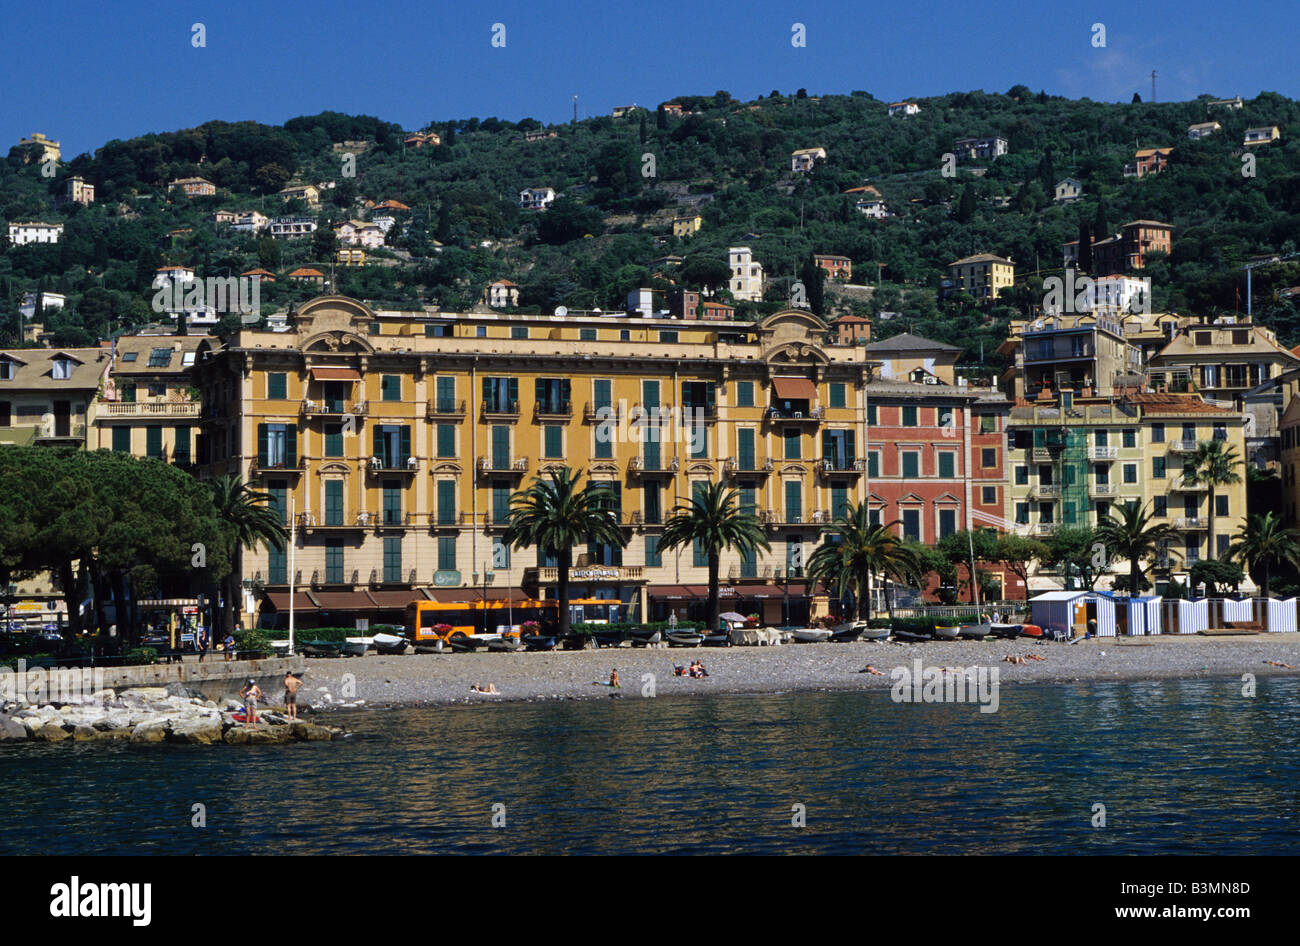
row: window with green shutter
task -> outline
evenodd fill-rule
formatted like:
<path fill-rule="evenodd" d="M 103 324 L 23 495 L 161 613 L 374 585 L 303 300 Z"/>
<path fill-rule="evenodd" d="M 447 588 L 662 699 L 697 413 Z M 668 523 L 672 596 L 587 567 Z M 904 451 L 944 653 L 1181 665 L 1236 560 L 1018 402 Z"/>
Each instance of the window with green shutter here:
<path fill-rule="evenodd" d="M 594 328 L 582 328 L 580 331 L 580 341 L 597 341 L 597 330 Z"/>
<path fill-rule="evenodd" d="M 842 408 L 846 407 L 846 384 L 839 382 L 829 384 L 829 399 L 831 408 Z"/>
<path fill-rule="evenodd" d="M 657 535 L 645 535 L 645 565 L 648 567 L 658 567 L 662 566 L 662 560 L 659 549 L 659 543 L 660 537 Z"/>
<path fill-rule="evenodd" d="M 282 585 L 287 584 L 287 555 L 286 550 L 269 547 L 268 552 L 268 584 L 275 585 Z"/>
<path fill-rule="evenodd" d="M 907 451 L 902 454 L 902 475 L 906 478 L 915 478 L 919 476 L 919 462 L 920 454 L 914 451 Z"/>
<path fill-rule="evenodd" d="M 702 423 L 692 424 L 689 430 L 690 457 L 695 458 L 703 458 L 708 456 L 708 428 Z"/>
<path fill-rule="evenodd" d="M 324 456 L 329 457 L 343 457 L 344 451 L 342 424 L 336 423 L 326 423 L 324 427 Z"/>
<path fill-rule="evenodd" d="M 547 425 L 543 427 L 544 437 L 544 453 L 546 458 L 560 458 L 564 457 L 562 442 L 562 427 L 558 425 Z"/>
<path fill-rule="evenodd" d="M 737 459 L 739 470 L 746 471 L 756 469 L 755 442 L 755 431 L 751 428 L 741 428 L 737 431 L 738 445 L 738 454 Z"/>
<path fill-rule="evenodd" d="M 786 520 L 790 522 L 802 522 L 802 486 L 800 482 L 791 480 L 786 482 L 784 487 Z"/>
<path fill-rule="evenodd" d="M 174 429 L 175 445 L 173 451 L 173 461 L 177 463 L 189 463 L 191 459 L 191 428 L 187 426 L 181 426 Z"/>
<path fill-rule="evenodd" d="M 508 521 L 510 512 L 510 499 L 511 491 L 509 483 L 504 481 L 493 481 L 492 492 L 492 523 L 504 523 Z"/>
<path fill-rule="evenodd" d="M 437 485 L 437 505 L 438 525 L 454 525 L 457 519 L 456 498 L 456 483 L 451 480 L 438 480 Z"/>
<path fill-rule="evenodd" d="M 527 326 L 511 326 L 511 339 L 529 339 L 529 330 Z"/>
<path fill-rule="evenodd" d="M 830 513 L 833 518 L 839 518 L 846 510 L 849 500 L 849 491 L 846 485 L 837 483 L 833 483 L 831 487 L 831 506 Z"/>
<path fill-rule="evenodd" d="M 738 381 L 736 384 L 736 406 L 741 407 L 754 407 L 754 386 L 752 381 Z"/>
<path fill-rule="evenodd" d="M 163 430 L 161 426 L 151 425 L 146 428 L 146 456 L 150 458 L 161 459 L 163 455 Z"/>
<path fill-rule="evenodd" d="M 130 453 L 131 449 L 131 428 L 128 426 L 116 426 L 112 428 L 112 447 L 113 451 L 118 452 Z"/>
<path fill-rule="evenodd" d="M 401 401 L 401 377 L 398 375 L 383 375 L 381 382 L 381 395 L 383 401 Z"/>
<path fill-rule="evenodd" d="M 708 563 L 708 555 L 703 543 L 698 537 L 692 542 L 693 561 L 693 565 L 698 568 L 707 567 Z"/>
<path fill-rule="evenodd" d="M 1136 429 L 1124 429 L 1122 433 L 1122 443 L 1124 448 L 1136 448 Z"/>
<path fill-rule="evenodd" d="M 789 427 L 784 429 L 783 433 L 784 447 L 784 455 L 785 459 L 801 459 L 801 430 L 796 427 Z"/>
<path fill-rule="evenodd" d="M 878 409 L 876 404 L 869 404 L 867 407 L 867 424 L 870 426 L 878 426 Z"/>
<path fill-rule="evenodd" d="M 283 525 L 288 523 L 288 494 L 287 483 L 283 480 L 273 480 L 268 483 L 267 492 L 269 496 L 267 506 Z"/>
<path fill-rule="evenodd" d="M 757 494 L 756 486 L 742 484 L 739 490 L 739 511 L 743 514 L 755 516 L 757 512 L 756 498 Z"/>
<path fill-rule="evenodd" d="M 658 380 L 643 380 L 642 385 L 642 406 L 648 409 L 660 407 L 660 385 Z"/>
<path fill-rule="evenodd" d="M 395 583 L 403 581 L 402 568 L 402 551 L 401 546 L 402 540 L 400 536 L 389 536 L 384 538 L 383 553 L 383 578 L 385 582 Z"/>
<path fill-rule="evenodd" d="M 383 524 L 388 525 L 400 525 L 402 521 L 402 490 L 400 480 L 384 480 L 382 490 L 383 512 Z"/>
<path fill-rule="evenodd" d="M 267 375 L 268 392 L 267 395 L 268 399 L 277 399 L 282 400 L 287 398 L 287 375 L 282 372 L 272 372 Z"/>
<path fill-rule="evenodd" d="M 436 380 L 436 390 L 437 410 L 446 414 L 456 410 L 455 389 L 456 381 L 455 377 L 439 376 Z"/>
<path fill-rule="evenodd" d="M 742 578 L 757 578 L 757 555 L 752 549 L 747 552 L 742 552 L 740 556 L 740 574 Z"/>
<path fill-rule="evenodd" d="M 593 408 L 597 410 L 612 407 L 612 382 L 608 379 L 596 379 L 593 383 Z"/>
<path fill-rule="evenodd" d="M 873 478 L 879 477 L 879 453 L 874 451 L 868 454 L 868 477 Z"/>
<path fill-rule="evenodd" d="M 1152 472 L 1154 479 L 1164 479 L 1166 476 L 1166 457 L 1162 456 L 1156 456 L 1152 458 L 1153 468 Z"/>
<path fill-rule="evenodd" d="M 456 536 L 439 536 L 438 541 L 438 569 L 444 571 L 456 571 Z"/>
<path fill-rule="evenodd" d="M 662 497 L 661 484 L 657 482 L 648 482 L 643 484 L 643 520 L 649 524 L 658 524 L 662 522 Z"/>
<path fill-rule="evenodd" d="M 955 454 L 950 451 L 943 451 L 938 454 L 938 466 L 939 476 L 943 478 L 952 478 L 955 474 Z"/>
<path fill-rule="evenodd" d="M 341 584 L 344 580 L 344 545 L 341 539 L 326 539 L 325 558 L 326 565 L 325 574 L 325 582 L 332 584 Z"/>
<path fill-rule="evenodd" d="M 342 526 L 344 522 L 344 481 L 337 479 L 325 481 L 325 516 L 324 525 L 329 526 Z"/>
<path fill-rule="evenodd" d="M 510 427 L 503 425 L 494 425 L 492 429 L 492 469 L 499 470 L 506 470 L 510 468 Z"/>
<path fill-rule="evenodd" d="M 436 448 L 438 457 L 443 458 L 456 457 L 455 440 L 455 426 L 451 424 L 438 424 L 436 436 L 437 440 Z"/>
<path fill-rule="evenodd" d="M 902 426 L 913 427 L 918 426 L 918 407 L 909 405 L 902 408 Z"/>

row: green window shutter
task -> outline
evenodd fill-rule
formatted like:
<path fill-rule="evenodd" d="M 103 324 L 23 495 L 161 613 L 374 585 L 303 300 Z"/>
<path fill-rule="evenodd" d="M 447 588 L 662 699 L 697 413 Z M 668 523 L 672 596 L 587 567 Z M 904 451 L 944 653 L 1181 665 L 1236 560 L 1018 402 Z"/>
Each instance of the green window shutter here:
<path fill-rule="evenodd" d="M 130 442 L 131 428 L 128 426 L 118 426 L 113 428 L 112 441 L 112 449 L 117 452 L 124 452 L 129 453 L 131 448 Z"/>
<path fill-rule="evenodd" d="M 382 400 L 387 401 L 401 401 L 401 379 L 399 375 L 383 375 L 381 383 L 382 396 Z"/>
<path fill-rule="evenodd" d="M 481 381 L 482 395 L 482 399 L 485 404 L 489 404 L 492 392 L 492 379 L 485 377 Z"/>
<path fill-rule="evenodd" d="M 657 438 L 646 438 L 643 443 L 643 449 L 644 453 L 643 460 L 645 469 L 650 470 L 657 470 L 661 469 L 661 457 L 660 444 Z"/>
<path fill-rule="evenodd" d="M 436 381 L 436 393 L 439 410 L 451 410 L 455 408 L 455 387 L 456 381 L 454 377 L 439 376 Z"/>
<path fill-rule="evenodd" d="M 544 429 L 544 449 L 546 458 L 563 458 L 562 439 L 562 427 L 558 425 L 545 425 Z"/>
<path fill-rule="evenodd" d="M 268 399 L 286 399 L 287 384 L 285 373 L 274 372 L 268 374 Z"/>
<path fill-rule="evenodd" d="M 597 341 L 597 331 L 593 328 L 580 328 L 580 341 Z"/>
<path fill-rule="evenodd" d="M 642 387 L 642 395 L 643 407 L 648 408 L 655 408 L 659 407 L 659 382 L 652 380 L 643 380 Z"/>
<path fill-rule="evenodd" d="M 1164 479 L 1166 475 L 1166 458 L 1162 456 L 1157 456 L 1153 458 L 1153 478 L 1158 479 Z"/>
<path fill-rule="evenodd" d="M 737 407 L 750 407 L 754 406 L 754 390 L 752 381 L 737 381 Z"/>
<path fill-rule="evenodd" d="M 660 567 L 662 564 L 662 560 L 659 550 L 659 536 L 655 535 L 645 535 L 645 565 L 648 567 Z"/>
<path fill-rule="evenodd" d="M 437 456 L 442 457 L 452 457 L 456 456 L 455 443 L 455 426 L 450 424 L 439 424 L 437 428 Z"/>
<path fill-rule="evenodd" d="M 455 554 L 456 540 L 454 536 L 440 536 L 438 542 L 438 569 L 448 571 L 456 569 Z"/>
<path fill-rule="evenodd" d="M 756 489 L 753 487 L 742 487 L 739 491 L 739 508 L 741 513 L 752 515 L 756 515 Z"/>
<path fill-rule="evenodd" d="M 915 452 L 905 452 L 902 456 L 902 473 L 905 478 L 916 478 L 919 474 L 919 455 Z"/>
<path fill-rule="evenodd" d="M 952 452 L 939 452 L 938 458 L 939 476 L 943 478 L 952 478 L 955 472 L 954 455 Z"/>
<path fill-rule="evenodd" d="M 258 445 L 258 458 L 259 466 L 266 467 L 268 460 L 268 424 L 262 423 L 257 427 Z"/>
<path fill-rule="evenodd" d="M 915 406 L 908 405 L 903 407 L 902 412 L 902 425 L 905 426 L 913 427 L 918 425 L 918 408 Z"/>
<path fill-rule="evenodd" d="M 879 453 L 873 452 L 868 454 L 868 476 L 874 478 L 879 476 Z"/>
<path fill-rule="evenodd" d="M 836 519 L 843 513 L 848 503 L 848 489 L 844 486 L 837 486 L 833 485 L 831 489 L 831 516 Z"/>
<path fill-rule="evenodd" d="M 163 454 L 163 439 L 162 435 L 163 431 L 161 426 L 151 425 L 146 428 L 146 455 L 150 458 L 161 459 Z"/>
<path fill-rule="evenodd" d="M 456 517 L 456 485 L 454 481 L 448 480 L 440 480 L 437 484 L 438 524 L 450 525 L 455 523 Z"/>
<path fill-rule="evenodd" d="M 509 427 L 502 425 L 495 425 L 492 429 L 492 465 L 494 469 L 502 470 L 510 468 L 510 458 Z"/>
<path fill-rule="evenodd" d="M 285 424 L 285 450 L 286 468 L 292 469 L 297 466 L 297 424 Z"/>
<path fill-rule="evenodd" d="M 704 546 L 701 540 L 697 538 L 692 542 L 693 558 L 693 563 L 695 567 L 707 567 L 708 563 L 708 557 Z"/>
<path fill-rule="evenodd" d="M 832 383 L 830 386 L 830 407 L 835 408 L 844 408 L 846 405 L 846 386 L 842 383 Z"/>
<path fill-rule="evenodd" d="M 784 453 L 785 459 L 801 459 L 801 433 L 798 428 L 786 428 L 784 432 Z"/>
<path fill-rule="evenodd" d="M 612 407 L 612 382 L 607 379 L 599 379 L 594 381 L 594 394 L 595 408 L 608 407 Z"/>
<path fill-rule="evenodd" d="M 754 470 L 756 465 L 755 450 L 755 430 L 747 428 L 742 428 L 737 431 L 738 439 L 738 461 L 740 470 Z"/>
<path fill-rule="evenodd" d="M 608 459 L 613 457 L 613 443 L 608 434 L 602 435 L 598 426 L 593 435 L 595 439 L 594 450 L 594 457 L 598 459 Z"/>
<path fill-rule="evenodd" d="M 851 461 L 856 460 L 856 452 L 855 431 L 851 429 L 846 431 L 845 441 L 846 447 L 846 458 Z"/>
<path fill-rule="evenodd" d="M 493 522 L 502 523 L 508 521 L 510 509 L 510 487 L 495 486 L 492 493 L 493 505 Z"/>
<path fill-rule="evenodd" d="M 835 453 L 834 448 L 832 435 L 830 429 L 822 429 L 822 458 L 833 458 Z"/>
<path fill-rule="evenodd" d="M 383 444 L 383 429 L 382 425 L 376 425 L 372 427 L 373 454 L 371 455 L 381 457 L 384 455 Z"/>
<path fill-rule="evenodd" d="M 175 447 L 173 453 L 174 462 L 186 463 L 190 462 L 191 446 L 191 428 L 187 426 L 175 427 Z"/>
<path fill-rule="evenodd" d="M 325 525 L 343 525 L 343 496 L 344 484 L 342 480 L 327 480 L 325 484 Z"/>
<path fill-rule="evenodd" d="M 510 378 L 507 385 L 508 395 L 508 403 L 506 407 L 513 410 L 518 403 L 519 397 L 518 378 Z"/>
<path fill-rule="evenodd" d="M 878 426 L 878 409 L 876 404 L 869 404 L 867 407 L 867 422 L 869 426 Z"/>
<path fill-rule="evenodd" d="M 401 453 L 399 462 L 404 467 L 411 456 L 411 428 L 408 424 L 401 427 L 400 444 Z"/>
<path fill-rule="evenodd" d="M 787 521 L 802 521 L 802 486 L 798 481 L 786 481 L 785 486 L 785 502 Z"/>

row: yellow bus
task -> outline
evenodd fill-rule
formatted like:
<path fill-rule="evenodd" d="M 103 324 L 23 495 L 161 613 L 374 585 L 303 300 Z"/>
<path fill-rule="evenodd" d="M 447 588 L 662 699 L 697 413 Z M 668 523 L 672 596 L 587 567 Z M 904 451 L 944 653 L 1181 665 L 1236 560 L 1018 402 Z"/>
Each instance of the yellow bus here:
<path fill-rule="evenodd" d="M 519 598 L 464 602 L 438 602 L 423 600 L 411 602 L 406 609 L 405 627 L 408 639 L 415 643 L 478 635 L 520 636 L 520 627 L 527 622 L 537 622 L 541 634 L 555 634 L 558 628 L 558 603 L 556 599 Z M 593 599 L 579 598 L 570 600 L 574 623 L 581 621 L 604 623 L 618 619 L 618 610 L 624 603 L 616 599 Z"/>

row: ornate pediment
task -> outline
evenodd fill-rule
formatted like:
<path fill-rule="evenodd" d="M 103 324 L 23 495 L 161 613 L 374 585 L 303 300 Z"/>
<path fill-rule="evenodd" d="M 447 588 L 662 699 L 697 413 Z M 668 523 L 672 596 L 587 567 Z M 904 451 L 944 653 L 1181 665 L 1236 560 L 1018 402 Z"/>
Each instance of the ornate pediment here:
<path fill-rule="evenodd" d="M 349 466 L 340 461 L 326 461 L 319 467 L 316 470 L 317 475 L 349 475 L 352 471 Z"/>
<path fill-rule="evenodd" d="M 602 477 L 612 477 L 617 478 L 620 474 L 620 469 L 616 463 L 605 461 L 607 462 L 593 462 L 587 472 L 589 478 Z M 564 466 L 566 464 L 560 463 L 557 468 Z"/>
<path fill-rule="evenodd" d="M 373 353 L 374 349 L 367 340 L 349 331 L 341 330 L 333 330 L 315 334 L 309 337 L 302 343 L 301 348 L 305 353 L 330 354 L 352 354 Z"/>
<path fill-rule="evenodd" d="M 442 461 L 431 464 L 430 469 L 431 475 L 460 475 L 463 471 L 463 467 L 459 462 L 451 461 Z"/>

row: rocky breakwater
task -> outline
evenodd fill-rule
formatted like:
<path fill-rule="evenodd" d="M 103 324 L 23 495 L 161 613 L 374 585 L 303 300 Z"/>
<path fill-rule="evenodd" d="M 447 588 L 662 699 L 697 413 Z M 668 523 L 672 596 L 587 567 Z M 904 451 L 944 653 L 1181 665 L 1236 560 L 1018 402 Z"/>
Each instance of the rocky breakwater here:
<path fill-rule="evenodd" d="M 0 708 L 0 743 L 27 741 L 45 742 L 124 741 L 133 743 L 228 744 L 272 744 L 299 741 L 326 741 L 344 735 L 340 730 L 302 720 L 292 720 L 274 711 L 258 712 L 258 726 L 249 728 L 232 717 L 243 708 L 232 696 L 215 701 L 198 696 L 177 683 L 164 687 L 138 687 L 117 691 L 104 689 L 76 702 L 35 704 L 24 701 L 7 701 Z"/>

